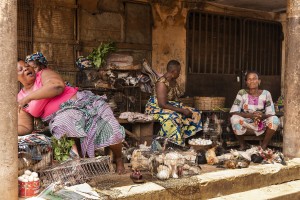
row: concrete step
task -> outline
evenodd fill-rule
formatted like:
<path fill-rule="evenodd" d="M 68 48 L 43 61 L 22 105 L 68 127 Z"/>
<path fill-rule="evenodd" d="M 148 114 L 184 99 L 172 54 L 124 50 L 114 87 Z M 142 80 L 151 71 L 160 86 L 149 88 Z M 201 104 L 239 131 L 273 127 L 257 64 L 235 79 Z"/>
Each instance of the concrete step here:
<path fill-rule="evenodd" d="M 213 172 L 205 173 L 199 175 L 186 178 L 176 179 L 170 179 L 166 181 L 161 181 L 149 182 L 139 185 L 131 185 L 120 187 L 116 187 L 102 191 L 105 196 L 114 199 L 135 200 L 139 199 L 148 200 L 158 200 L 162 199 L 166 200 L 197 199 L 205 199 L 214 198 L 257 189 L 274 185 L 283 184 L 291 181 L 300 180 L 300 158 L 294 158 L 294 159 L 287 161 L 287 167 L 280 164 L 254 165 L 250 165 L 249 168 L 239 169 L 230 169 Z"/>
<path fill-rule="evenodd" d="M 220 197 L 212 198 L 209 200 L 299 200 L 300 198 L 300 180 L 296 181 L 293 181 L 281 184 L 269 186 L 261 188 L 233 194 Z"/>

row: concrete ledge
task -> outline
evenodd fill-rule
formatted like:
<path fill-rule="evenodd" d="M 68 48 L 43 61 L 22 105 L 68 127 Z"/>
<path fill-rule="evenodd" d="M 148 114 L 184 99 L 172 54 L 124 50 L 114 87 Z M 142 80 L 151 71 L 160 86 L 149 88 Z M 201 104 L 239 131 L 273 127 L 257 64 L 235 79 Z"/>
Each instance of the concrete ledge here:
<path fill-rule="evenodd" d="M 112 188 L 109 190 L 103 191 L 103 194 L 111 199 L 127 199 L 133 200 L 142 199 L 144 200 L 149 199 L 154 200 L 163 199 L 167 200 L 186 199 L 206 199 L 223 196 L 269 186 L 283 183 L 296 180 L 300 180 L 300 158 L 296 158 L 287 162 L 288 166 L 283 166 L 280 164 L 274 164 L 250 166 L 249 168 L 241 169 L 224 170 L 220 171 L 207 173 L 187 178 L 177 179 L 171 179 L 167 181 L 162 181 L 150 182 L 143 184 Z"/>
<path fill-rule="evenodd" d="M 299 181 L 294 181 L 277 185 L 274 185 L 258 189 L 251 190 L 249 191 L 238 193 L 233 194 L 221 197 L 214 198 L 209 200 L 243 200 L 247 199 L 264 200 L 268 199 L 269 200 L 283 200 L 281 199 L 290 200 L 299 200 L 300 198 L 300 181 L 298 180 Z"/>

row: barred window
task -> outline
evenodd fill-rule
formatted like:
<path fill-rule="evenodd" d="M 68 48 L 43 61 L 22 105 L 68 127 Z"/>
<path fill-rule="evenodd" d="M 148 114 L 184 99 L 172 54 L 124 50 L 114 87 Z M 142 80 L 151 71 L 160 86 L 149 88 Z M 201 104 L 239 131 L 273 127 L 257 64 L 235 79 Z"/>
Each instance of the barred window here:
<path fill-rule="evenodd" d="M 193 11 L 188 14 L 187 31 L 187 65 L 189 74 L 234 74 L 242 70 L 256 70 L 262 75 L 280 75 L 281 71 L 281 54 L 282 28 L 280 22 L 274 22 L 252 19 L 214 14 L 197 11 Z"/>

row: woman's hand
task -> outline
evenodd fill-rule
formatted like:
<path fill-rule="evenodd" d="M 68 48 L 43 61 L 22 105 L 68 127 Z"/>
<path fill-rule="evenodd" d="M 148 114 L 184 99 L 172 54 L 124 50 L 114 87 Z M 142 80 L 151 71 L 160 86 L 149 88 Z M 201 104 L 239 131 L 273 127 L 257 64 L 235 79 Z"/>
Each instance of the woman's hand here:
<path fill-rule="evenodd" d="M 24 108 L 28 107 L 28 103 L 31 101 L 29 97 L 27 96 L 22 99 L 18 101 L 18 111 L 20 112 L 21 109 Z"/>
<path fill-rule="evenodd" d="M 257 124 L 262 120 L 263 113 L 259 111 L 255 111 L 253 114 L 252 120 L 253 119 L 256 125 Z"/>
<path fill-rule="evenodd" d="M 183 109 L 182 114 L 186 116 L 187 117 L 191 118 L 193 114 L 189 109 Z"/>
<path fill-rule="evenodd" d="M 32 116 L 21 109 L 19 109 L 18 118 L 18 135 L 23 135 L 30 134 L 33 130 L 33 118 Z"/>

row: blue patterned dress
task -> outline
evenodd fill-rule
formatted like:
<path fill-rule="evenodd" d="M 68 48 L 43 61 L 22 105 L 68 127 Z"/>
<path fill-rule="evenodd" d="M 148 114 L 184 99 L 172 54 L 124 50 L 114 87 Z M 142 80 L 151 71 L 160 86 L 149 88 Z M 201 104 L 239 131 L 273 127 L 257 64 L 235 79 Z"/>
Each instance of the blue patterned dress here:
<path fill-rule="evenodd" d="M 168 93 L 168 104 L 169 104 L 175 107 L 189 109 L 193 113 L 192 118 L 188 118 L 180 113 L 167 109 L 163 109 L 159 107 L 156 96 L 156 91 L 154 96 L 151 96 L 146 106 L 145 113 L 152 115 L 154 119 L 159 121 L 161 125 L 161 128 L 159 132 L 159 135 L 170 138 L 174 142 L 180 145 L 184 145 L 184 139 L 188 137 L 192 136 L 198 131 L 202 130 L 201 111 L 191 107 L 185 106 L 180 102 L 178 100 L 181 93 L 178 84 L 172 88 L 167 80 L 163 76 L 157 81 L 163 83 L 166 85 Z"/>

